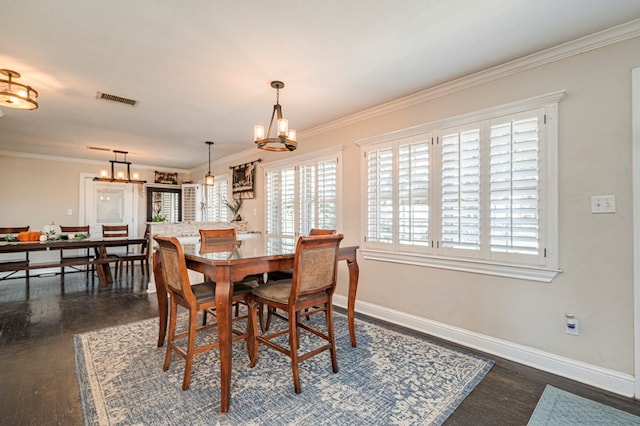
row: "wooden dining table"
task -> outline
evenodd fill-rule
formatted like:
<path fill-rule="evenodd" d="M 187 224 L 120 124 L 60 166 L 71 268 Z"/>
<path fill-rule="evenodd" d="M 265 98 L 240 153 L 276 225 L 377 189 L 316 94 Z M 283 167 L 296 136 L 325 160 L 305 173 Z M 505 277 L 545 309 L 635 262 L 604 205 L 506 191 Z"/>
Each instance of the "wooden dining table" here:
<path fill-rule="evenodd" d="M 267 243 L 263 237 L 240 241 L 240 246 L 235 250 L 223 252 L 201 252 L 199 243 L 183 245 L 187 267 L 192 270 L 203 273 L 206 278 L 216 282 L 216 314 L 220 355 L 221 413 L 228 412 L 230 403 L 232 352 L 232 303 L 233 283 L 241 281 L 246 276 L 289 269 L 293 269 L 294 257 L 294 248 L 274 248 Z M 347 308 L 348 323 L 351 345 L 356 348 L 355 321 L 355 304 L 359 274 L 356 253 L 358 246 L 344 246 L 339 249 L 338 260 L 347 262 L 349 274 L 349 290 Z M 159 328 L 158 347 L 164 344 L 168 314 L 167 290 L 161 274 L 161 259 L 154 251 L 153 265 L 159 308 Z"/>
<path fill-rule="evenodd" d="M 114 238 L 92 237 L 83 239 L 62 239 L 50 241 L 32 241 L 28 242 L 12 241 L 0 241 L 0 254 L 9 253 L 13 254 L 20 253 L 26 253 L 27 262 L 20 262 L 16 265 L 10 265 L 4 268 L 0 267 L 0 272 L 55 268 L 66 266 L 95 265 L 98 273 L 100 287 L 106 287 L 114 282 L 109 265 L 115 260 L 108 258 L 107 247 L 125 247 L 131 245 L 139 245 L 148 240 L 144 238 Z M 34 262 L 29 260 L 28 253 L 42 251 L 53 251 L 79 249 L 88 249 L 94 249 L 95 259 L 75 259 L 71 261 L 63 261 L 59 260 L 53 261 Z"/>

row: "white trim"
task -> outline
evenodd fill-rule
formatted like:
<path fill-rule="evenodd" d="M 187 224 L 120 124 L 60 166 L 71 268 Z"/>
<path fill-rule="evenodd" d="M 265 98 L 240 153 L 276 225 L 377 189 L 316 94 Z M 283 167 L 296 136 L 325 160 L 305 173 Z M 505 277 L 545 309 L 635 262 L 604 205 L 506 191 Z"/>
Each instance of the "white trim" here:
<path fill-rule="evenodd" d="M 634 360 L 635 382 L 635 398 L 640 397 L 640 259 L 639 261 L 640 253 L 640 68 L 633 68 L 632 73 L 632 185 L 633 197 L 632 201 L 633 207 L 633 278 L 634 300 Z"/>
<path fill-rule="evenodd" d="M 556 104 L 566 95 L 566 90 L 560 90 L 499 105 L 460 115 L 422 124 L 407 128 L 365 138 L 355 141 L 356 145 L 363 146 L 380 143 L 428 132 L 439 129 L 466 125 L 466 124 L 489 119 L 493 119 L 501 116 L 514 114 L 520 112 Z"/>
<path fill-rule="evenodd" d="M 417 254 L 412 252 L 397 252 L 364 248 L 360 248 L 359 251 L 363 258 L 367 260 L 388 262 L 402 264 L 451 270 L 497 276 L 548 283 L 554 279 L 561 270 L 527 265 L 512 265 L 501 263 L 491 262 L 475 259 L 454 258 L 441 256 L 434 256 Z"/>
<path fill-rule="evenodd" d="M 480 351 L 560 376 L 574 380 L 627 397 L 633 397 L 634 380 L 633 376 L 627 374 L 571 359 L 537 349 L 485 335 L 406 313 L 361 301 L 356 301 L 356 311 L 365 315 L 436 337 Z M 335 305 L 346 308 L 347 304 L 347 297 L 335 293 L 333 300 Z M 358 330 L 356 325 L 356 339 L 358 336 Z"/>
<path fill-rule="evenodd" d="M 634 20 L 527 56 L 472 74 L 427 89 L 341 118 L 297 133 L 299 141 L 312 136 L 347 126 L 409 107 L 413 105 L 429 101 L 501 78 L 526 70 L 530 69 L 623 41 L 640 35 L 640 19 Z"/>

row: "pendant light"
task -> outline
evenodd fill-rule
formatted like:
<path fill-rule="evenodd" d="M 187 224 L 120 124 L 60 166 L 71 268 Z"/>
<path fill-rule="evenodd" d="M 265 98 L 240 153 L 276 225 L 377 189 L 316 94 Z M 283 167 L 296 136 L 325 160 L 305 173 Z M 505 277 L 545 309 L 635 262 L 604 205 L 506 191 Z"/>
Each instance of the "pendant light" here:
<path fill-rule="evenodd" d="M 283 81 L 272 81 L 270 86 L 276 90 L 276 103 L 273 107 L 271 118 L 266 134 L 264 125 L 254 125 L 254 141 L 259 149 L 270 151 L 292 151 L 297 148 L 296 131 L 288 128 L 288 120 L 283 117 L 281 105 L 279 103 L 279 90 L 285 87 Z M 274 118 L 277 119 L 277 133 L 275 137 L 271 137 L 271 131 L 274 122 Z"/>
<path fill-rule="evenodd" d="M 38 96 L 38 92 L 28 85 L 14 81 L 21 77 L 20 73 L 6 69 L 0 69 L 0 106 L 14 108 L 18 109 L 33 110 L 38 108 L 38 102 L 35 100 Z"/>
<path fill-rule="evenodd" d="M 209 141 L 204 142 L 208 145 L 209 155 L 209 168 L 207 173 L 205 176 L 205 185 L 208 186 L 213 186 L 214 182 L 214 177 L 211 173 L 211 145 L 215 144 L 213 143 L 215 142 Z"/>

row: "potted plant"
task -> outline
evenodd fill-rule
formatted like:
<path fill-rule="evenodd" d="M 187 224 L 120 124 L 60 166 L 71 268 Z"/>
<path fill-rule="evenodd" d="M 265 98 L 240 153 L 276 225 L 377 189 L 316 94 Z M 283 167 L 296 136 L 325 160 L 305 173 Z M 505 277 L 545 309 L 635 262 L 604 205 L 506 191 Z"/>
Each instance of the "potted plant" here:
<path fill-rule="evenodd" d="M 239 213 L 240 209 L 241 209 L 243 204 L 243 200 L 241 198 L 237 198 L 230 202 L 226 202 L 226 206 L 228 207 L 231 212 L 233 217 L 232 221 L 241 221 L 242 219 L 241 215 Z"/>

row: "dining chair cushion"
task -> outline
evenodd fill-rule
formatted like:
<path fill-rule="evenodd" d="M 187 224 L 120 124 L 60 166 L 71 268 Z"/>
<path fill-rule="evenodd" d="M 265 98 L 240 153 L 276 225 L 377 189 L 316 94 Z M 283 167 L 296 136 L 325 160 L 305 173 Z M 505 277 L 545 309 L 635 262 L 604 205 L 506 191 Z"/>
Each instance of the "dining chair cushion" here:
<path fill-rule="evenodd" d="M 286 304 L 288 302 L 291 291 L 292 280 L 282 280 L 268 283 L 259 286 L 252 289 L 252 293 L 261 297 L 280 303 Z M 298 301 L 302 301 L 309 297 L 301 295 L 298 299 Z"/>
<path fill-rule="evenodd" d="M 202 282 L 204 283 L 195 284 L 191 286 L 192 291 L 197 301 L 200 302 L 215 300 L 215 283 L 209 282 Z"/>
<path fill-rule="evenodd" d="M 198 302 L 202 302 L 211 300 L 215 300 L 215 295 L 216 283 L 208 281 L 201 283 L 192 285 L 191 287 L 192 291 Z M 249 283 L 234 283 L 234 295 L 241 293 L 246 293 L 251 292 L 254 287 Z"/>

